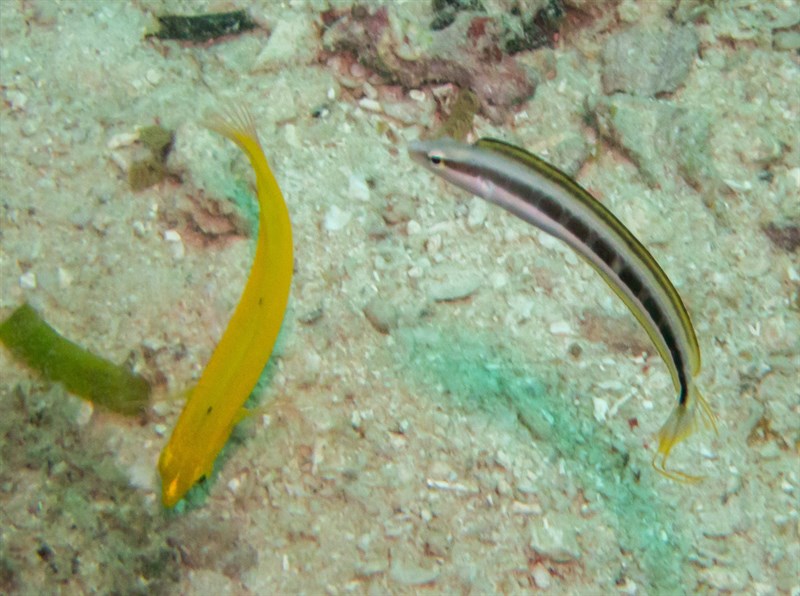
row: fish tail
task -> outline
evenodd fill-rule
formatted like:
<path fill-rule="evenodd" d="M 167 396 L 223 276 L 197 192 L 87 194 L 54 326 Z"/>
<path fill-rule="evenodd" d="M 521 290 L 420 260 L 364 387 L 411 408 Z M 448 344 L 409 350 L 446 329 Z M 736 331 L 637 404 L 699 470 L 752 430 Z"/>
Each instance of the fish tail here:
<path fill-rule="evenodd" d="M 658 448 L 652 462 L 653 467 L 661 474 L 673 480 L 681 482 L 695 483 L 702 480 L 702 476 L 692 476 L 679 471 L 667 470 L 667 461 L 672 450 L 675 446 L 693 434 L 697 429 L 698 418 L 702 419 L 705 426 L 712 429 L 717 433 L 716 419 L 710 407 L 698 389 L 691 386 L 688 397 L 684 403 L 678 403 L 658 433 Z"/>
<path fill-rule="evenodd" d="M 253 154 L 261 151 L 254 118 L 248 108 L 239 104 L 233 103 L 206 117 L 203 123 L 206 127 L 228 138 L 234 142 L 252 158 Z"/>

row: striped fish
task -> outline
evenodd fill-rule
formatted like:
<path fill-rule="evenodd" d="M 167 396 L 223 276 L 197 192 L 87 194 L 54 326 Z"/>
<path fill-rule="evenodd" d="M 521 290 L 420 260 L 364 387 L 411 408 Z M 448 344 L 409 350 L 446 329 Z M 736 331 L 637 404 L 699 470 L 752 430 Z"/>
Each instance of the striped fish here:
<path fill-rule="evenodd" d="M 698 416 L 716 432 L 715 417 L 694 382 L 701 365 L 700 350 L 688 312 L 672 283 L 650 253 L 612 213 L 565 173 L 523 149 L 494 139 L 481 139 L 471 146 L 447 138 L 411 142 L 409 152 L 412 159 L 448 181 L 506 210 L 566 243 L 594 268 L 626 305 L 646 331 L 669 370 L 678 396 L 677 404 L 658 434 L 659 445 L 653 460 L 654 468 L 670 479 L 693 482 L 700 478 L 667 468 L 667 461 L 673 447 L 696 431 Z"/>

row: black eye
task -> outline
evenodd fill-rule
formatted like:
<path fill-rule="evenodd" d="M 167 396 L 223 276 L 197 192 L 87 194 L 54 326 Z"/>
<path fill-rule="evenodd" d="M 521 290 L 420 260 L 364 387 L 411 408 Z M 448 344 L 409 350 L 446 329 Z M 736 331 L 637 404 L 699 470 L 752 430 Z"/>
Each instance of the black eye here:
<path fill-rule="evenodd" d="M 432 164 L 437 166 L 442 164 L 444 159 L 440 156 L 435 154 L 431 154 L 430 156 L 429 154 L 429 160 Z"/>

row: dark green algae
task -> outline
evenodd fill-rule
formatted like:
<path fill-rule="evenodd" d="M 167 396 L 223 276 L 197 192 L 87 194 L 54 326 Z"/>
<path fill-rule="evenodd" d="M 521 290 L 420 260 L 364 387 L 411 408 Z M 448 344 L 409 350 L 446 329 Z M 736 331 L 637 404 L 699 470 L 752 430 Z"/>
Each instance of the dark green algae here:
<path fill-rule="evenodd" d="M 94 354 L 57 333 L 27 302 L 16 309 L 0 326 L 0 339 L 15 357 L 40 373 L 45 379 L 63 384 L 68 391 L 115 412 L 127 415 L 135 415 L 141 413 L 149 402 L 151 390 L 149 382 L 142 377 L 133 373 L 123 366 L 117 365 Z"/>

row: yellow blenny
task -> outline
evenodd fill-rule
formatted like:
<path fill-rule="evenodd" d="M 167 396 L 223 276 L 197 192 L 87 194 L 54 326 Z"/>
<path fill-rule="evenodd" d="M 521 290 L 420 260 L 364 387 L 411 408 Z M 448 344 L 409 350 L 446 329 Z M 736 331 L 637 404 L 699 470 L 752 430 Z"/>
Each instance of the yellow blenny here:
<path fill-rule="evenodd" d="M 238 106 L 224 115 L 216 115 L 207 123 L 208 127 L 236 143 L 248 157 L 255 172 L 259 214 L 259 230 L 255 256 L 249 277 L 239 303 L 221 339 L 196 385 L 191 392 L 170 439 L 160 455 L 158 466 L 162 481 L 162 502 L 167 507 L 173 507 L 197 481 L 211 473 L 214 462 L 233 429 L 246 413 L 243 406 L 254 387 L 271 354 L 283 320 L 288 300 L 293 270 L 293 250 L 291 225 L 286 204 L 259 142 L 253 118 L 245 108 Z"/>

